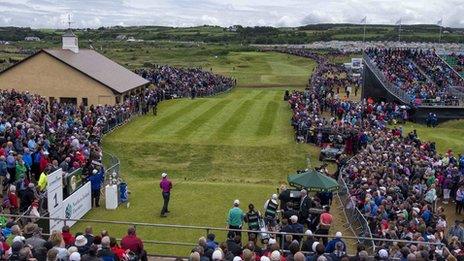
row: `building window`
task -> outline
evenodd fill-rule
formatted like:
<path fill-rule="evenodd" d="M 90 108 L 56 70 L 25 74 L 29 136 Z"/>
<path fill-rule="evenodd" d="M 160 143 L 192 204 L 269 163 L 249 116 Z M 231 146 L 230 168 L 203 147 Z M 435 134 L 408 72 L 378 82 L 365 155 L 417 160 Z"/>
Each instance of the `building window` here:
<path fill-rule="evenodd" d="M 88 98 L 82 98 L 82 100 L 83 106 L 88 106 Z"/>
<path fill-rule="evenodd" d="M 77 98 L 67 97 L 60 97 L 60 103 L 67 104 L 72 104 L 77 105 Z"/>
<path fill-rule="evenodd" d="M 115 99 L 116 104 L 119 104 L 121 99 L 121 97 L 120 96 L 116 96 Z"/>

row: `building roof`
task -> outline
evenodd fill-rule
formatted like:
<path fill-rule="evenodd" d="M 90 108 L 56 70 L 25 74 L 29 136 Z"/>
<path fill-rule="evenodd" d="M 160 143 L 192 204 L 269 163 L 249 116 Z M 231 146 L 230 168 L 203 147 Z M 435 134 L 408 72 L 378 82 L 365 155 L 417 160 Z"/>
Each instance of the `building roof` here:
<path fill-rule="evenodd" d="M 61 36 L 64 37 L 75 37 L 76 35 L 71 31 L 73 30 L 68 29 L 70 30 L 68 30 Z"/>
<path fill-rule="evenodd" d="M 45 49 L 41 51 L 46 53 L 83 73 L 118 93 L 123 93 L 132 89 L 148 84 L 150 82 L 145 79 L 99 53 L 93 50 L 85 49 L 81 49 L 77 54 L 69 50 L 57 49 Z"/>

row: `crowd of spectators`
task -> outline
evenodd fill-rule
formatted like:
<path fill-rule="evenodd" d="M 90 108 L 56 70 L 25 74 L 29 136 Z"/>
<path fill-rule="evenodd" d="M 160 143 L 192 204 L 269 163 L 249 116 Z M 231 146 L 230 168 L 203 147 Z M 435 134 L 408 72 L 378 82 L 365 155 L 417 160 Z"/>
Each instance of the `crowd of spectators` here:
<path fill-rule="evenodd" d="M 22 229 L 12 220 L 8 220 L 2 230 L 0 241 L 0 255 L 2 260 L 23 261 L 30 261 L 34 260 L 41 261 L 93 261 L 106 260 L 111 261 L 128 260 L 138 260 L 147 261 L 147 255 L 144 249 L 143 241 L 136 235 L 135 227 L 129 227 L 125 236 L 124 234 L 119 244 L 114 236 L 105 229 L 98 234 L 93 234 L 93 227 L 87 227 L 83 233 L 79 232 L 71 235 L 69 226 L 64 226 L 61 231 L 52 231 L 49 236 L 44 236 L 41 228 L 36 223 L 28 223 Z"/>
<path fill-rule="evenodd" d="M 456 203 L 456 213 L 461 213 L 464 187 L 461 178 L 464 173 L 464 155 L 454 155 L 450 149 L 444 156 L 437 153 L 434 142 L 421 142 L 416 132 L 404 133 L 401 127 L 388 127 L 388 122 L 398 117 L 403 120 L 407 120 L 407 111 L 395 104 L 377 103 L 366 100 L 356 103 L 338 99 L 338 106 L 330 110 L 332 118 L 328 121 L 336 134 L 351 133 L 345 140 L 345 153 L 353 155 L 351 159 L 339 161 L 339 169 L 344 170 L 340 173 L 347 183 L 354 207 L 358 208 L 367 219 L 373 236 L 377 238 L 399 239 L 439 243 L 443 243 L 446 247 L 421 244 L 386 244 L 379 241 L 379 247 L 387 252 L 389 258 L 407 259 L 412 252 L 417 257 L 424 257 L 430 260 L 442 259 L 446 257 L 453 259 L 461 256 L 461 243 L 464 239 L 459 222 L 446 235 L 447 222 L 443 207 L 437 206 L 437 199 L 441 197 L 446 205 L 452 198 Z M 291 94 L 289 100 L 294 112 L 293 123 L 308 122 L 302 125 L 315 126 L 328 123 L 322 115 L 323 111 L 321 104 L 327 102 L 324 84 L 317 84 L 303 92 L 296 91 Z M 317 130 L 315 135 L 310 135 L 310 141 L 323 142 L 323 137 Z M 301 124 L 297 124 L 296 131 L 298 136 Z"/>
<path fill-rule="evenodd" d="M 156 65 L 151 68 L 144 68 L 134 71 L 160 88 L 159 89 L 162 93 L 163 100 L 164 99 L 187 97 L 195 98 L 196 97 L 203 97 L 213 95 L 228 90 L 236 85 L 236 80 L 229 77 L 224 76 L 205 71 L 199 68 L 178 68 L 166 65 Z"/>
<path fill-rule="evenodd" d="M 374 65 L 379 69 L 388 82 L 408 95 L 409 100 L 415 105 L 420 105 L 427 103 L 442 105 L 459 105 L 459 100 L 455 93 L 455 87 L 459 88 L 464 86 L 464 80 L 433 51 L 416 50 L 410 49 L 367 49 L 366 54 L 371 60 Z"/>

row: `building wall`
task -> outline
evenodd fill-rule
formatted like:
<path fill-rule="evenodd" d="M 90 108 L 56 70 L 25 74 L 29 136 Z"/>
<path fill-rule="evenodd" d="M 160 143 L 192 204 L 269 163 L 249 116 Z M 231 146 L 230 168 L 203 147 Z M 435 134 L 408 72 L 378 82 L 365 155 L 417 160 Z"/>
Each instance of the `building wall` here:
<path fill-rule="evenodd" d="M 42 52 L 14 67 L 0 74 L 0 89 L 14 89 L 22 91 L 27 91 L 44 96 L 48 98 L 53 97 L 56 99 L 63 97 L 77 98 L 77 103 L 80 104 L 83 98 L 88 98 L 88 105 L 109 104 L 115 104 L 115 95 L 110 89 L 89 77 L 47 54 Z"/>

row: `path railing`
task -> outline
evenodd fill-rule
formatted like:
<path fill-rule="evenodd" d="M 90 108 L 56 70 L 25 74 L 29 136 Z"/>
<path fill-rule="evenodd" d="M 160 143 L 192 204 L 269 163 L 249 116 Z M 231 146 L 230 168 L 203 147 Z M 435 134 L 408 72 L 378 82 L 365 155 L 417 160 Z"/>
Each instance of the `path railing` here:
<path fill-rule="evenodd" d="M 350 194 L 348 186 L 344 180 L 345 172 L 344 168 L 342 168 L 338 179 L 339 187 L 339 192 L 338 194 L 341 202 L 341 206 L 347 220 L 347 225 L 354 233 L 360 237 L 357 237 L 358 243 L 363 244 L 366 248 L 367 251 L 371 254 L 375 253 L 376 248 L 373 236 L 367 220 L 357 207 L 355 202 Z"/>
<path fill-rule="evenodd" d="M 165 230 L 167 229 L 171 232 L 174 230 L 183 230 L 186 235 L 199 236 L 197 237 L 204 236 L 205 237 L 209 234 L 215 232 L 220 232 L 224 234 L 228 233 L 229 231 L 236 232 L 240 232 L 244 234 L 249 232 L 254 233 L 263 233 L 258 231 L 242 229 L 243 230 L 204 226 L 182 225 L 159 224 L 153 223 L 118 221 L 106 220 L 88 219 L 70 219 L 16 215 L 2 214 L 6 217 L 20 217 L 24 219 L 39 220 L 43 223 L 49 220 L 59 220 L 64 222 L 64 224 L 71 221 L 78 221 L 88 226 L 92 224 L 104 224 L 111 234 L 111 228 L 121 225 L 136 227 L 138 231 L 146 232 L 149 229 Z M 341 239 L 355 239 L 361 242 L 374 240 L 384 242 L 393 243 L 418 244 L 444 246 L 444 243 L 435 243 L 419 241 L 414 241 L 391 239 L 366 237 L 342 236 Z M 142 238 L 144 243 L 157 246 L 173 246 L 185 249 L 185 247 L 193 247 L 197 245 L 197 240 L 195 239 L 187 240 L 183 242 L 163 241 Z M 275 238 L 282 237 L 289 235 L 304 237 L 306 234 L 301 233 L 269 232 L 265 232 Z M 325 238 L 332 239 L 333 235 L 321 235 L 315 234 L 315 238 Z M 158 231 L 157 235 L 162 235 L 166 236 L 171 233 L 160 233 L 165 231 Z M 182 253 L 179 255 L 185 255 L 189 253 L 188 251 Z"/>
<path fill-rule="evenodd" d="M 379 81 L 384 87 L 387 90 L 396 97 L 404 103 L 409 104 L 411 103 L 411 100 L 407 93 L 399 88 L 390 83 L 385 77 L 385 76 L 372 62 L 369 56 L 365 54 L 363 56 L 363 60 L 365 64 L 374 74 Z"/>

